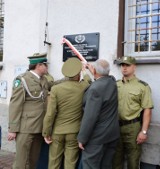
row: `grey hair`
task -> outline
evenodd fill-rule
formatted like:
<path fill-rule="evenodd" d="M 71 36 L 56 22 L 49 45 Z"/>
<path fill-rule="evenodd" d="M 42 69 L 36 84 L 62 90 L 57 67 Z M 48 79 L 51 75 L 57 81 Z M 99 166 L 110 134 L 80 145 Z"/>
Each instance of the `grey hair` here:
<path fill-rule="evenodd" d="M 97 73 L 103 76 L 109 75 L 110 70 L 110 66 L 108 61 L 104 59 L 99 59 L 95 61 L 94 66 L 95 69 Z"/>

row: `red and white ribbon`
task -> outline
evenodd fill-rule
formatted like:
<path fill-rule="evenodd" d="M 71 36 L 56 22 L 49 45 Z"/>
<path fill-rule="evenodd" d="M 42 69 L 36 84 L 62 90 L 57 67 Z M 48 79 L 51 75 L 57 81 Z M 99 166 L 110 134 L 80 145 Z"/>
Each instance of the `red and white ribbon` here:
<path fill-rule="evenodd" d="M 65 38 L 63 38 L 62 41 L 62 43 L 66 43 L 67 44 L 69 48 L 71 48 L 73 52 L 74 52 L 76 56 L 78 56 L 79 59 L 85 63 L 87 63 L 86 59 L 82 56 L 82 54 L 72 45 L 70 41 Z"/>

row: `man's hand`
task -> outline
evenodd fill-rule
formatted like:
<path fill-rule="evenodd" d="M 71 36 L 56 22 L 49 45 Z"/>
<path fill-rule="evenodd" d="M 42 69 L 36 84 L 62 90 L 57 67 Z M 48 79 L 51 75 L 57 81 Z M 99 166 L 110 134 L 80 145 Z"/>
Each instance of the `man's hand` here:
<path fill-rule="evenodd" d="M 145 142 L 147 139 L 147 134 L 143 134 L 143 133 L 144 132 L 140 131 L 137 137 L 137 141 L 136 139 L 137 143 L 137 144 L 141 144 Z"/>
<path fill-rule="evenodd" d="M 93 65 L 88 63 L 86 65 L 87 70 L 88 68 L 89 70 L 90 71 L 92 75 L 94 75 L 94 71 L 95 69 Z"/>
<path fill-rule="evenodd" d="M 79 142 L 78 145 L 79 143 L 79 148 L 82 150 L 84 150 L 84 148 L 83 144 Z"/>
<path fill-rule="evenodd" d="M 8 142 L 9 141 L 15 140 L 17 134 L 14 132 L 9 132 L 7 138 L 8 138 Z"/>
<path fill-rule="evenodd" d="M 49 135 L 48 137 L 44 137 L 45 142 L 48 144 L 52 143 L 52 139 Z"/>

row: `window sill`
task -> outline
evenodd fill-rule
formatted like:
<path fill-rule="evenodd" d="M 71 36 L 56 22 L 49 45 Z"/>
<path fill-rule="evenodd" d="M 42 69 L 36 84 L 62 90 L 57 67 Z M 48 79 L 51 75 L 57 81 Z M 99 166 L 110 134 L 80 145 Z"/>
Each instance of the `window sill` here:
<path fill-rule="evenodd" d="M 136 64 L 160 64 L 160 57 L 147 57 L 149 58 L 145 57 L 135 57 L 136 61 Z M 115 59 L 114 61 L 114 65 L 115 64 L 119 65 L 120 64 L 120 60 L 119 59 Z"/>

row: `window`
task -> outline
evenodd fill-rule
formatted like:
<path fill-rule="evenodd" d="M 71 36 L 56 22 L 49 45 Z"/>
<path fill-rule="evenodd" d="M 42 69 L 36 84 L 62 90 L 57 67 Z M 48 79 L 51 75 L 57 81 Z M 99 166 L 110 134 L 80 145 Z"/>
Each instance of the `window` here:
<path fill-rule="evenodd" d="M 124 43 L 124 55 L 129 55 L 141 58 L 154 58 L 159 57 L 160 59 L 160 0 L 125 0 L 125 14 Z"/>
<path fill-rule="evenodd" d="M 4 29 L 4 0 L 0 0 L 0 61 L 4 60 L 3 59 L 3 43 Z"/>

